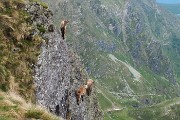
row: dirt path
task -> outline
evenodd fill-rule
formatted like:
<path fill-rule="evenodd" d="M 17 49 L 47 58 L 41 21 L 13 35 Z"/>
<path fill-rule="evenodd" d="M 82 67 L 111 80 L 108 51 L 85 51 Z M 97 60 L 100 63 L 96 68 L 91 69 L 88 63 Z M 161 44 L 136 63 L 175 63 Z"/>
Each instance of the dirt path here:
<path fill-rule="evenodd" d="M 163 95 L 151 94 L 133 94 L 133 95 L 125 93 L 119 93 L 115 92 L 111 92 L 109 93 L 115 94 L 119 94 L 129 96 L 161 96 Z"/>
<path fill-rule="evenodd" d="M 125 109 L 125 107 L 121 108 L 112 107 L 114 108 L 110 108 L 106 110 L 107 112 L 116 111 L 120 111 L 124 109 Z"/>
<path fill-rule="evenodd" d="M 122 61 L 116 58 L 114 55 L 110 54 L 109 55 L 109 56 L 115 63 L 120 62 L 126 66 L 133 75 L 134 76 L 134 80 L 139 81 L 141 77 L 141 74 L 129 64 Z"/>

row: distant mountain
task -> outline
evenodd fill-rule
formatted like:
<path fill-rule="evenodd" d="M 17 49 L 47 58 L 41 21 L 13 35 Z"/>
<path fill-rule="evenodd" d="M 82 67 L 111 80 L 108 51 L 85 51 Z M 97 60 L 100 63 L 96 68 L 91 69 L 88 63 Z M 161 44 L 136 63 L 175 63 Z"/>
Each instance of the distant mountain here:
<path fill-rule="evenodd" d="M 170 4 L 175 4 L 180 3 L 180 1 L 178 0 L 155 0 L 159 3 L 163 3 Z"/>
<path fill-rule="evenodd" d="M 179 13 L 180 15 L 180 4 L 169 4 L 159 3 L 158 2 L 159 6 L 165 7 L 164 8 L 173 13 L 178 15 Z"/>

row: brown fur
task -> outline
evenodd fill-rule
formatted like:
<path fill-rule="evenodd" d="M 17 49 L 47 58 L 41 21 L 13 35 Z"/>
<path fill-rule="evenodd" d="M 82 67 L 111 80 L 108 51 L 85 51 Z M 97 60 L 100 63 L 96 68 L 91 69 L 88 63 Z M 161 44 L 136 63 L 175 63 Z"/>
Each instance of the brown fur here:
<path fill-rule="evenodd" d="M 61 34 L 62 38 L 65 39 L 66 27 L 66 26 L 69 21 L 67 20 L 63 20 L 63 22 L 62 20 L 60 24 Z"/>
<path fill-rule="evenodd" d="M 87 82 L 87 87 L 86 91 L 88 96 L 90 95 L 92 91 L 92 87 L 94 82 L 92 79 L 88 79 Z"/>
<path fill-rule="evenodd" d="M 79 105 L 81 98 L 83 102 L 84 99 L 83 98 L 86 93 L 86 89 L 87 87 L 83 85 L 82 85 L 75 91 L 76 95 L 77 103 Z"/>

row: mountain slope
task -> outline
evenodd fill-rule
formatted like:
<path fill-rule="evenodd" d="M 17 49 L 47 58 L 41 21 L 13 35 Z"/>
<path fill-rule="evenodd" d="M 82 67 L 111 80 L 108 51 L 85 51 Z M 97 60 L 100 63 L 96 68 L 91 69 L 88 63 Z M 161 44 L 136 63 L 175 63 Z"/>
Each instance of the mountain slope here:
<path fill-rule="evenodd" d="M 159 7 L 154 0 L 110 0 L 77 0 L 73 1 L 67 0 L 51 0 L 53 1 L 42 0 L 49 4 L 55 15 L 54 19 L 57 26 L 59 26 L 59 22 L 63 19 L 69 19 L 70 23 L 68 27 L 67 38 L 70 47 L 72 47 L 77 52 L 85 66 L 87 71 L 96 81 L 96 85 L 99 90 L 98 94 L 101 106 L 104 111 L 108 111 L 110 109 L 117 109 L 113 107 L 116 106 L 120 109 L 127 107 L 134 107 L 136 108 L 148 106 L 159 103 L 165 100 L 177 97 L 179 96 L 179 63 L 179 43 L 180 23 L 179 19 Z"/>

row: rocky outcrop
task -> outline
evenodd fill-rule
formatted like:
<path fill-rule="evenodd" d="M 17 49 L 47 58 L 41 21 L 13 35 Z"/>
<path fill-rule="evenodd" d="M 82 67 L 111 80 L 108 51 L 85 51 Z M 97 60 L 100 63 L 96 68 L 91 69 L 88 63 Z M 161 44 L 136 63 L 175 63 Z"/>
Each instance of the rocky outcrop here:
<path fill-rule="evenodd" d="M 35 34 L 41 34 L 46 41 L 42 45 L 42 51 L 39 57 L 38 62 L 36 67 L 34 80 L 36 87 L 36 99 L 37 103 L 49 110 L 51 112 L 66 119 L 77 120 L 100 120 L 102 115 L 96 98 L 95 88 L 94 87 L 91 96 L 85 96 L 84 101 L 77 105 L 75 94 L 75 90 L 81 85 L 85 84 L 88 77 L 87 73 L 86 73 L 82 64 L 78 56 L 72 51 L 68 47 L 65 40 L 62 39 L 59 30 L 54 27 L 52 23 L 52 17 L 51 12 L 37 3 L 32 4 L 27 6 L 26 11 L 31 15 L 31 19 L 34 24 L 39 25 L 45 29 L 45 32 L 41 33 L 41 31 L 37 28 Z"/>

